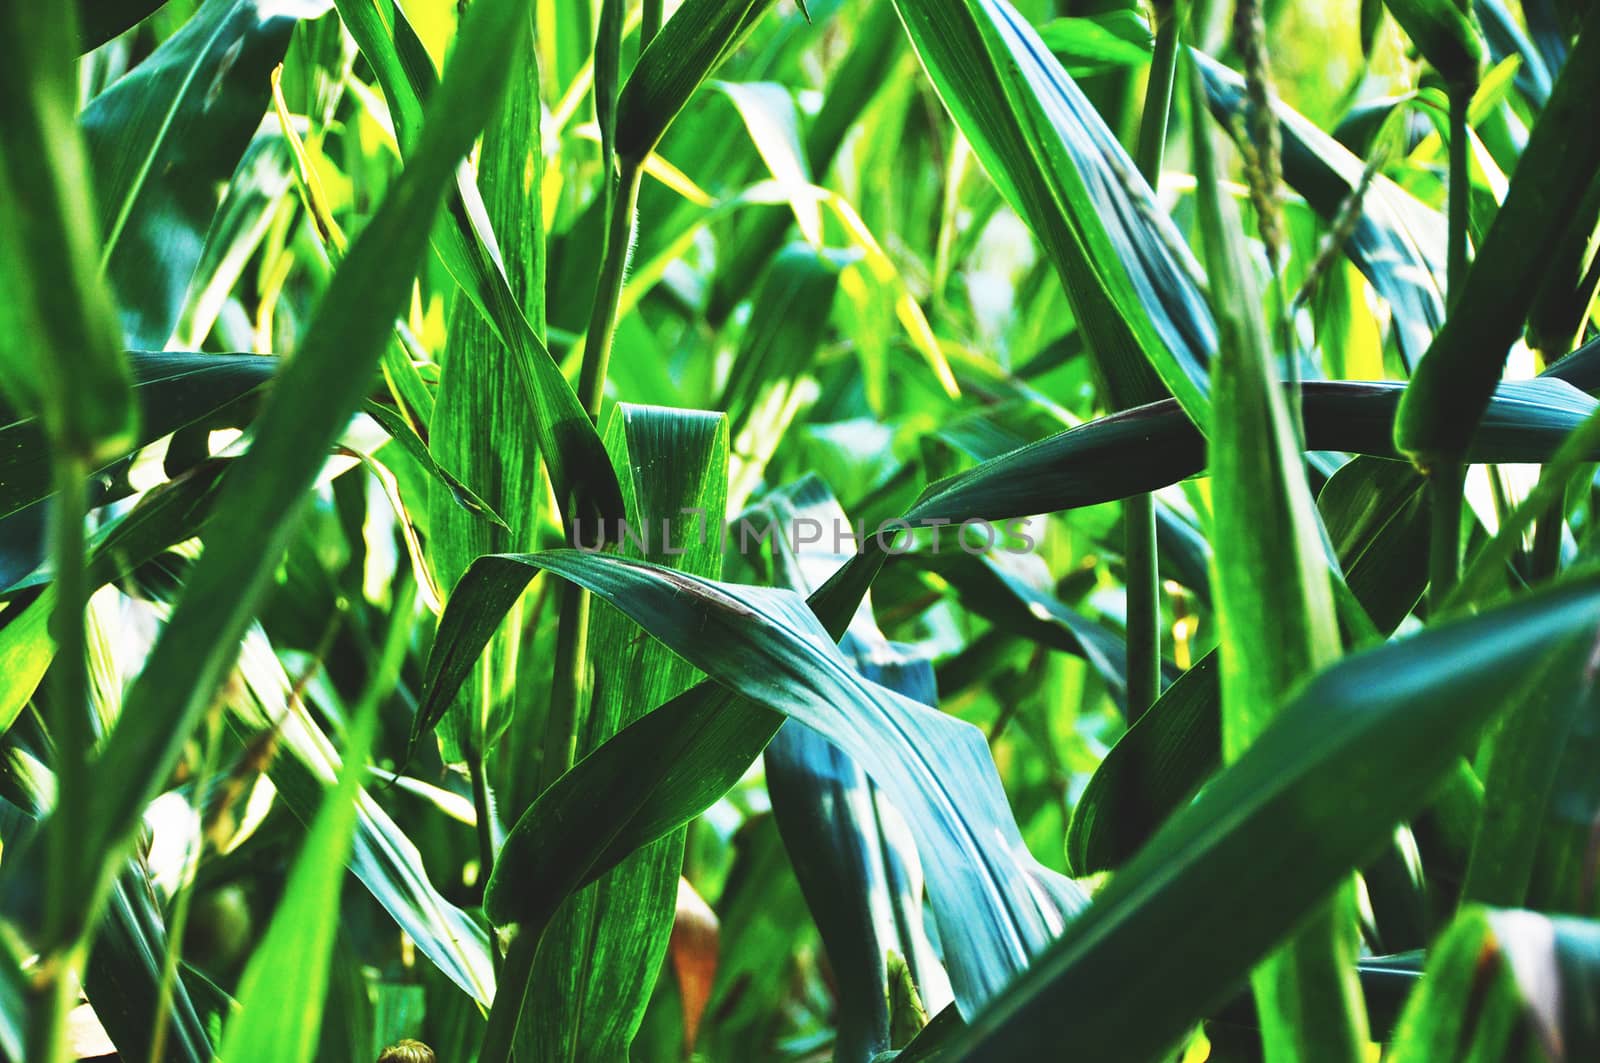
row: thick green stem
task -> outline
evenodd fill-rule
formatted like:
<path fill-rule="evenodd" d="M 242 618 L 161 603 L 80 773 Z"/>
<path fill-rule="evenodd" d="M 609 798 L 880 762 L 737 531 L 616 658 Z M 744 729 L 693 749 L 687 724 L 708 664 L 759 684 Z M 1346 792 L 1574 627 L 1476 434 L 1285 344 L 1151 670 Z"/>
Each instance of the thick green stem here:
<path fill-rule="evenodd" d="M 640 36 L 640 45 L 641 51 L 649 45 L 661 28 L 663 17 L 663 0 L 643 0 Z"/>
<path fill-rule="evenodd" d="M 1435 615 L 1456 586 L 1460 572 L 1460 525 L 1463 506 L 1464 466 L 1459 462 L 1448 462 L 1429 469 L 1429 487 L 1432 510 L 1429 599 L 1430 613 Z M 1461 296 L 1468 267 L 1468 236 L 1470 179 L 1468 167 L 1468 107 L 1472 93 L 1469 86 L 1450 89 L 1450 116 L 1448 196 L 1447 301 L 1452 309 Z"/>
<path fill-rule="evenodd" d="M 66 1039 L 67 1015 L 75 1005 L 76 983 L 87 949 L 82 907 L 74 900 L 87 895 L 80 858 L 90 826 L 91 766 L 94 738 L 88 702 L 88 670 L 85 622 L 89 586 L 85 569 L 86 461 L 58 447 L 53 461 L 54 495 L 51 513 L 51 538 L 56 600 L 50 628 L 57 650 L 51 669 L 51 736 L 55 748 L 56 806 L 49 820 L 48 849 L 49 887 L 46 905 L 46 943 L 42 962 L 52 984 L 36 1015 L 34 1055 L 44 1063 L 68 1058 Z"/>
<path fill-rule="evenodd" d="M 1123 500 L 1127 576 L 1126 645 L 1128 720 L 1137 719 L 1160 695 L 1160 581 L 1156 539 L 1154 495 L 1142 494 Z M 1160 19 L 1135 158 L 1151 188 L 1158 187 L 1169 116 L 1180 31 L 1179 18 L 1169 12 Z"/>
<path fill-rule="evenodd" d="M 610 203 L 609 224 L 602 271 L 598 280 L 585 343 L 578 390 L 579 399 L 591 416 L 597 419 L 603 398 L 620 297 L 631 252 L 634 219 L 642 174 L 642 163 L 638 160 L 619 158 L 619 173 Z"/>
<path fill-rule="evenodd" d="M 1464 467 L 1458 462 L 1430 469 L 1428 481 L 1431 509 L 1430 572 L 1428 599 L 1430 616 L 1441 615 L 1446 601 L 1454 590 L 1460 575 L 1460 527 L 1463 507 Z"/>
<path fill-rule="evenodd" d="M 1156 188 L 1163 158 L 1169 118 L 1180 34 L 1180 18 L 1170 13 L 1162 17 L 1157 30 L 1135 158 L 1141 172 L 1152 187 Z"/>
<path fill-rule="evenodd" d="M 1124 499 L 1123 506 L 1127 575 L 1126 632 L 1128 721 L 1136 720 L 1154 703 L 1160 693 L 1160 630 L 1159 565 L 1157 553 L 1154 495 L 1142 494 Z"/>
<path fill-rule="evenodd" d="M 1448 188 L 1447 299 L 1452 308 L 1461 295 L 1468 265 L 1468 247 L 1470 191 L 1468 111 L 1472 95 L 1471 88 L 1453 88 L 1450 92 L 1448 159 L 1449 163 Z"/>
<path fill-rule="evenodd" d="M 495 811 L 487 782 L 485 765 L 487 741 L 486 720 L 491 692 L 491 654 L 486 654 L 479 660 L 480 676 L 480 711 L 474 713 L 471 747 L 465 751 L 474 810 L 474 822 L 480 865 L 478 881 L 486 884 L 492 873 L 498 848 L 495 829 Z M 492 957 L 497 974 L 501 964 L 501 952 L 497 938 L 493 942 Z"/>
<path fill-rule="evenodd" d="M 599 418 L 620 298 L 632 244 L 634 218 L 642 172 L 639 161 L 620 157 L 618 179 L 612 195 L 603 269 L 597 284 L 580 372 L 578 398 L 593 419 Z M 556 659 L 541 771 L 541 788 L 549 785 L 572 765 L 587 672 L 587 632 L 590 607 L 588 592 L 565 582 L 560 589 Z"/>
<path fill-rule="evenodd" d="M 509 1063 L 514 1049 L 516 1031 L 533 971 L 543 927 L 522 926 L 514 939 L 498 974 L 495 1000 L 488 1016 L 488 1024 L 478 1057 L 480 1063 Z"/>

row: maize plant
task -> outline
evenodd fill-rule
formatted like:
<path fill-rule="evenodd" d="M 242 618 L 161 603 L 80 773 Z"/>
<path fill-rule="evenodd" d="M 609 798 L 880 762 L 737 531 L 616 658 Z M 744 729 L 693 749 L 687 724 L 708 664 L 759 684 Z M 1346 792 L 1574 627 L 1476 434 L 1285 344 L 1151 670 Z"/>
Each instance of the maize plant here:
<path fill-rule="evenodd" d="M 1600 314 L 1600 4 L 1549 0 L 0 0 L 0 1060 L 180 1063 L 754 1063 L 1572 1061 L 1600 1059 Z"/>

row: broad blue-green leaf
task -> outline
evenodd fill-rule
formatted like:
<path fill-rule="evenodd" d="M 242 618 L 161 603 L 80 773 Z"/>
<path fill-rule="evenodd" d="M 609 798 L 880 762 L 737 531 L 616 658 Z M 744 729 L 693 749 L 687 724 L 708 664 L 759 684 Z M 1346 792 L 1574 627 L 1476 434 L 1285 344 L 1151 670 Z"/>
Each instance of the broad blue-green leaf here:
<path fill-rule="evenodd" d="M 839 983 L 840 1014 L 834 1055 L 841 1061 L 864 1060 L 896 1043 L 888 955 L 900 957 L 926 1008 L 939 1011 L 952 1001 L 948 977 L 923 929 L 923 875 L 917 851 L 900 814 L 853 760 L 808 726 L 792 721 L 783 725 L 765 751 L 764 767 L 773 813 Z M 862 602 L 840 647 L 863 677 L 935 709 L 937 694 L 931 660 L 915 648 L 888 642 L 872 617 L 870 602 Z M 774 568 L 781 582 L 800 592 L 814 591 L 843 560 L 825 544 L 794 544 L 780 536 L 772 545 Z M 815 520 L 825 526 L 848 518 L 820 480 L 810 477 L 767 498 L 764 503 L 786 528 L 802 520 Z"/>
<path fill-rule="evenodd" d="M 1331 889 L 1388 843 L 1394 826 L 1426 803 L 1452 763 L 1503 705 L 1531 686 L 1582 670 L 1600 625 L 1600 584 L 1591 578 L 1464 621 L 1440 625 L 1404 641 L 1349 657 L 1304 685 L 1245 754 L 1172 819 L 1097 895 L 1093 904 L 1009 992 L 975 1020 L 951 1059 L 1021 1059 L 1069 1042 L 1087 1058 L 1153 1058 L 1177 1042 L 1193 1023 L 1223 1003 L 1256 962 L 1322 904 Z M 1140 965 L 1124 978 L 1129 956 L 1160 956 L 1163 962 Z"/>
<path fill-rule="evenodd" d="M 1087 900 L 1079 887 L 1038 865 L 1023 845 L 982 736 L 974 727 L 937 713 L 858 676 L 800 597 L 790 592 L 716 583 L 637 562 L 567 551 L 536 555 L 489 557 L 476 562 L 447 609 L 435 651 L 461 656 L 486 592 L 525 584 L 537 567 L 567 577 L 619 608 L 686 659 L 745 696 L 799 719 L 848 752 L 873 777 L 905 815 L 921 855 L 957 1002 L 970 1012 L 999 993 Z M 486 895 L 486 912 L 498 922 L 539 921 L 544 917 L 527 885 L 497 878 Z"/>
<path fill-rule="evenodd" d="M 543 793 L 528 821 L 552 878 L 542 884 L 539 903 L 551 905 L 634 850 L 696 817 L 733 786 L 778 730 L 782 716 L 738 700 L 718 685 L 705 681 L 623 729 Z M 1200 436 L 1171 400 L 1162 404 L 1103 419 L 1008 453 L 931 486 L 904 519 L 938 517 L 957 522 L 970 518 L 996 521 L 1095 504 L 1166 485 L 1205 467 Z M 1543 381 L 1527 385 L 1507 385 L 1478 444 L 1511 452 L 1549 454 L 1594 403 L 1571 386 Z M 1311 445 L 1333 449 L 1378 449 L 1391 455 L 1389 427 L 1400 384 L 1308 383 L 1305 416 Z M 829 627 L 842 633 L 882 558 L 869 554 L 852 560 L 838 573 L 834 597 L 811 599 Z M 439 712 L 465 670 L 450 678 L 443 653 L 431 658 L 420 713 Z M 495 618 L 510 606 L 525 580 L 479 599 L 485 616 Z M 1412 597 L 1389 622 L 1398 623 L 1416 599 Z M 470 671 L 471 655 L 451 667 Z M 1382 587 L 1403 587 L 1405 583 L 1379 578 Z"/>

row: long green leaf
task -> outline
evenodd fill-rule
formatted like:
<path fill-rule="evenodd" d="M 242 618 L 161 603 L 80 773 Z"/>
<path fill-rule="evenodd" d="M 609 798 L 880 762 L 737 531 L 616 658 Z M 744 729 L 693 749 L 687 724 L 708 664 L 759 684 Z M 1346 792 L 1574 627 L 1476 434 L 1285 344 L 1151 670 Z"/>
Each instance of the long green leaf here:
<path fill-rule="evenodd" d="M 1191 797 L 1223 764 L 1216 652 L 1197 661 L 1116 743 L 1100 764 L 1076 804 L 1066 843 L 1071 866 L 1080 874 L 1112 869 L 1131 858 L 1167 817 Z M 1391 633 L 1416 604 L 1425 584 L 1427 529 L 1419 476 L 1402 462 L 1360 457 L 1336 472 L 1319 498 L 1319 507 L 1340 563 L 1357 598 L 1382 633 Z"/>
<path fill-rule="evenodd" d="M 905 814 L 928 873 L 928 886 L 958 1003 L 968 1012 L 995 996 L 1061 928 L 1086 899 L 1077 885 L 1038 866 L 1023 846 L 984 741 L 975 728 L 932 711 L 856 675 L 803 601 L 791 592 L 716 583 L 637 562 L 566 551 L 480 559 L 465 578 L 443 620 L 435 652 L 459 653 L 458 640 L 471 647 L 480 588 L 523 584 L 541 567 L 571 580 L 616 606 L 690 662 L 753 700 L 782 711 L 818 730 L 860 763 Z M 485 896 L 486 913 L 499 922 L 542 922 L 544 899 L 524 881 L 496 877 Z M 505 860 L 525 865 L 529 833 L 514 830 L 507 840 Z"/>
<path fill-rule="evenodd" d="M 118 339 L 112 299 L 98 272 L 98 238 L 89 156 L 72 118 L 76 101 L 74 18 L 43 5 L 7 4 L 0 14 L 0 92 L 9 103 L 0 113 L 0 229 L 8 235 L 0 245 L 0 275 L 8 294 L 0 303 L 0 333 L 9 338 L 0 350 L 0 393 L 21 408 L 42 415 L 53 442 L 77 458 L 92 462 L 120 451 L 136 429 L 136 411 L 131 400 L 129 374 Z"/>
<path fill-rule="evenodd" d="M 541 305 L 524 303 L 512 286 L 483 200 L 467 169 L 458 171 L 446 215 L 440 219 L 432 235 L 432 245 L 461 289 L 507 348 L 521 382 L 541 456 L 553 484 L 566 527 L 593 521 L 609 527 L 624 514 L 620 491 L 596 429 L 529 318 L 540 318 Z M 381 81 L 401 148 L 409 159 L 421 146 L 423 103 L 437 92 L 436 77 L 427 53 L 398 5 L 357 0 L 335 0 L 342 18 Z M 511 45 L 521 40 L 521 26 L 509 30 Z M 596 541 L 593 532 L 582 537 L 584 542 Z"/>
<path fill-rule="evenodd" d="M 1193 137 L 1198 184 L 1197 200 L 1221 348 L 1212 366 L 1213 418 L 1209 458 L 1214 510 L 1215 584 L 1219 632 L 1222 749 L 1225 762 L 1234 763 L 1256 742 L 1290 689 L 1337 658 L 1341 648 L 1320 528 L 1261 310 L 1261 292 L 1245 250 L 1242 227 L 1233 201 L 1220 193 L 1209 128 L 1200 122 Z M 1304 927 L 1253 972 L 1252 979 L 1267 1060 L 1355 1063 L 1366 1047 L 1367 1023 L 1354 969 L 1358 947 L 1353 896 L 1348 880 Z M 1191 112 L 1199 114 L 1203 103 L 1200 75 L 1191 70 Z"/>
<path fill-rule="evenodd" d="M 685 837 L 679 830 L 645 847 L 568 900 L 545 933 L 524 1006 L 518 1044 L 534 1058 L 626 1057 L 660 970 L 672 927 Z M 663 556 L 663 531 L 683 553 L 665 558 L 673 568 L 713 579 L 721 573 L 721 543 L 705 530 L 722 526 L 727 490 L 727 426 L 720 415 L 623 404 L 612 418 L 608 435 L 628 504 L 630 527 L 648 537 L 656 556 Z M 659 644 L 640 639 L 633 624 L 612 609 L 592 612 L 587 647 L 595 665 L 593 696 L 578 736 L 578 756 L 592 751 L 653 706 L 685 690 L 694 680 L 694 670 Z M 536 858 L 509 837 L 491 879 L 490 890 L 516 889 L 518 881 L 538 873 Z M 637 539 L 623 535 L 624 548 L 636 557 L 644 554 Z"/>
<path fill-rule="evenodd" d="M 1395 445 L 1424 468 L 1463 459 L 1523 325 L 1556 242 L 1600 168 L 1600 127 L 1592 121 L 1591 103 L 1600 93 L 1600 9 L 1590 8 L 1579 41 L 1530 137 L 1503 203 L 1480 249 L 1452 313 L 1418 368 L 1397 415 Z"/>
<path fill-rule="evenodd" d="M 531 848 L 546 855 L 545 903 L 553 904 L 633 851 L 699 815 L 732 787 L 777 732 L 782 716 L 739 700 L 714 683 L 702 683 L 631 724 L 545 791 L 525 821 Z M 1171 400 L 1159 406 L 1107 418 L 1007 453 L 930 487 L 904 519 L 940 518 L 957 523 L 970 517 L 996 521 L 1095 504 L 1165 485 L 1205 467 L 1198 433 Z M 1504 384 L 1495 433 L 1487 425 L 1478 445 L 1549 454 L 1594 402 L 1564 383 L 1551 390 L 1547 381 L 1530 386 Z M 1401 386 L 1380 384 L 1308 384 L 1306 423 L 1311 445 L 1336 449 L 1365 441 L 1390 453 L 1387 429 Z M 443 654 L 431 654 L 419 717 L 424 727 L 442 711 L 475 659 L 475 649 L 451 668 Z M 835 579 L 843 580 L 826 621 L 842 631 L 882 557 L 868 554 L 850 561 Z M 476 598 L 484 617 L 502 616 L 526 581 L 515 581 Z M 1385 411 L 1367 429 L 1360 411 L 1376 406 Z M 1136 454 L 1160 467 L 1157 475 L 1133 458 Z M 1379 575 L 1379 586 L 1404 586 Z M 1315 405 L 1318 393 L 1328 395 L 1327 406 Z M 1414 598 L 1389 622 L 1398 623 Z M 1127 449 L 1135 439 L 1143 445 L 1137 453 Z"/>
<path fill-rule="evenodd" d="M 367 387 L 425 248 L 427 226 L 460 159 L 495 105 L 524 6 L 515 0 L 482 0 L 463 27 L 452 75 L 441 84 L 417 149 L 336 274 L 299 350 L 284 370 L 256 426 L 254 446 L 232 467 L 204 542 L 206 548 L 128 700 L 123 724 L 113 731 L 99 760 L 100 789 L 95 801 L 99 831 L 88 851 L 113 854 L 130 838 L 142 808 L 164 782 L 190 730 L 223 681 L 277 559 L 287 544 L 302 498 L 319 471 L 326 454 Z M 84 908 L 91 908 L 102 886 L 82 882 Z"/>
<path fill-rule="evenodd" d="M 95 178 L 101 234 L 100 262 L 117 295 L 126 345 L 138 349 L 162 349 L 175 328 L 217 204 L 216 185 L 229 179 L 266 112 L 270 93 L 268 74 L 282 59 L 297 19 L 318 17 L 329 9 L 328 0 L 208 0 L 199 11 L 138 66 L 91 102 L 79 120 Z"/>
<path fill-rule="evenodd" d="M 1030 226 L 1062 278 L 1080 327 L 1085 331 L 1112 404 L 1119 408 L 1156 401 L 1169 389 L 1189 418 L 1205 432 L 1209 424 L 1206 366 L 1218 339 L 1196 279 L 1197 267 L 1127 153 L 1028 23 L 1004 0 L 896 0 L 896 7 L 937 91 L 1005 198 Z"/>
<path fill-rule="evenodd" d="M 411 633 L 416 589 L 409 583 L 396 595 L 394 609 L 377 666 L 350 724 L 338 783 L 327 796 L 311 827 L 265 936 L 252 953 L 237 992 L 239 1011 L 226 1023 L 218 1058 L 229 1063 L 308 1063 L 315 1058 L 329 976 L 328 967 L 340 921 L 339 888 L 358 818 L 357 802 L 378 723 L 380 702 L 393 690 Z M 296 977 L 287 985 L 282 972 L 293 969 Z"/>
<path fill-rule="evenodd" d="M 775 0 L 686 0 L 644 51 L 616 101 L 616 151 L 623 160 L 641 161 L 649 154 L 701 84 L 762 15 L 772 6 Z"/>
<path fill-rule="evenodd" d="M 1347 658 L 1301 688 L 1249 750 L 1175 817 L 1106 886 L 1045 957 L 974 1023 L 952 1059 L 1013 1059 L 1069 1044 L 1087 1058 L 1154 1059 L 1227 998 L 1255 963 L 1321 905 L 1331 889 L 1388 843 L 1394 825 L 1426 802 L 1452 762 L 1508 700 L 1532 686 L 1582 669 L 1600 624 L 1600 584 L 1592 579 L 1463 621 L 1430 629 L 1406 641 Z M 1129 969 L 1127 957 L 1160 957 Z"/>

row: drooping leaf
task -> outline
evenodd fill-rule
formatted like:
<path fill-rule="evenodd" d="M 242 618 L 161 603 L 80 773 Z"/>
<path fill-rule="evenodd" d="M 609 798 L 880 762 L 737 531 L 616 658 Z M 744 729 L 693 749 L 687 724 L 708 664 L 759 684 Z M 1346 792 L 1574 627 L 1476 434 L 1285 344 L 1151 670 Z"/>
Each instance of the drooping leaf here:
<path fill-rule="evenodd" d="M 563 876 L 546 884 L 554 902 L 628 854 L 699 815 L 732 787 L 782 724 L 782 716 L 738 700 L 716 684 L 703 682 L 639 719 L 578 764 L 541 795 L 526 820 L 530 848 L 545 854 L 547 867 Z M 1166 485 L 1205 466 L 1197 434 L 1171 400 L 1159 406 L 1103 419 L 1006 454 L 930 487 L 904 520 L 938 517 L 956 523 L 972 518 L 996 521 L 1100 503 Z M 1305 417 L 1309 445 L 1333 449 L 1373 447 L 1389 453 L 1387 427 L 1400 391 L 1398 384 L 1308 383 Z M 1593 401 L 1572 388 L 1539 382 L 1533 386 L 1505 384 L 1495 421 L 1505 432 L 1491 432 L 1489 422 L 1478 442 L 1520 453 L 1550 453 L 1565 433 L 1580 422 Z M 827 621 L 842 631 L 882 558 L 870 553 L 853 559 L 837 574 Z M 431 661 L 419 717 L 438 713 L 454 690 L 438 653 Z M 476 599 L 484 617 L 501 616 L 527 581 L 519 576 Z M 1139 453 L 1162 466 L 1159 475 L 1146 476 L 1125 447 L 1135 438 L 1151 449 Z M 1402 591 L 1406 583 L 1378 575 L 1373 585 Z M 1362 427 L 1361 409 L 1383 409 L 1369 429 Z M 1397 624 L 1415 601 L 1415 594 L 1389 622 Z M 1210 768 L 1203 767 L 1181 786 L 1192 787 Z M 473 653 L 456 666 L 470 670 Z M 1159 411 L 1159 430 L 1149 428 Z M 820 592 L 811 601 L 820 610 Z"/>
<path fill-rule="evenodd" d="M 1164 826 L 1013 988 L 973 1023 L 951 1059 L 1018 1058 L 1068 1041 L 1089 1056 L 1148 1058 L 1174 1044 L 1192 1024 L 1222 1003 L 1261 957 L 1321 904 L 1333 886 L 1386 845 L 1394 824 L 1419 808 L 1483 724 L 1522 689 L 1582 669 L 1600 623 L 1600 586 L 1592 578 L 1467 620 L 1434 627 L 1410 639 L 1347 658 L 1303 686 L 1245 755 Z M 1124 956 L 1161 955 L 1167 962 L 1144 967 L 1138 995 L 1105 974 Z M 1249 860 L 1253 875 L 1231 873 Z M 1315 847 L 1296 843 L 1315 836 Z"/>
<path fill-rule="evenodd" d="M 139 406 L 139 432 L 126 442 L 133 447 L 144 446 L 206 418 L 265 385 L 280 366 L 278 359 L 253 355 L 216 355 L 181 352 L 134 352 L 127 355 L 133 378 L 133 395 Z M 0 455 L 0 516 L 10 515 L 46 497 L 51 491 L 45 439 L 36 419 L 0 412 Z M 129 447 L 117 447 L 106 455 L 107 461 L 124 456 Z"/>
<path fill-rule="evenodd" d="M 958 1004 L 973 1012 L 1017 975 L 1086 900 L 1080 888 L 1037 864 L 1023 846 L 982 738 L 975 728 L 934 712 L 856 675 L 801 598 L 793 593 L 715 583 L 636 562 L 568 551 L 479 559 L 457 591 L 463 605 L 446 613 L 437 646 L 459 660 L 463 647 L 483 642 L 472 637 L 479 587 L 525 583 L 538 567 L 563 575 L 616 606 L 687 659 L 747 697 L 783 711 L 819 731 L 863 765 L 906 816 L 928 874 L 928 887 Z M 485 896 L 486 912 L 498 922 L 541 922 L 547 900 L 533 882 L 496 876 Z M 530 834 L 514 830 L 506 842 L 507 855 L 525 851 Z M 508 856 L 514 866 L 527 864 L 527 857 Z"/>
<path fill-rule="evenodd" d="M 939 1011 L 952 1000 L 948 977 L 923 929 L 923 874 L 918 854 L 901 816 L 858 765 L 811 728 L 791 720 L 781 728 L 765 752 L 764 767 L 775 818 L 839 983 L 840 1014 L 836 1056 L 841 1060 L 865 1060 L 895 1044 L 895 965 L 926 1006 Z M 915 648 L 888 642 L 863 601 L 840 647 L 863 677 L 931 707 L 938 707 L 932 663 Z M 797 547 L 781 537 L 773 543 L 773 564 L 780 581 L 801 592 L 818 588 L 842 559 L 822 543 Z M 845 513 L 818 478 L 809 477 L 765 500 L 784 527 L 795 527 L 800 520 L 846 521 Z"/>

